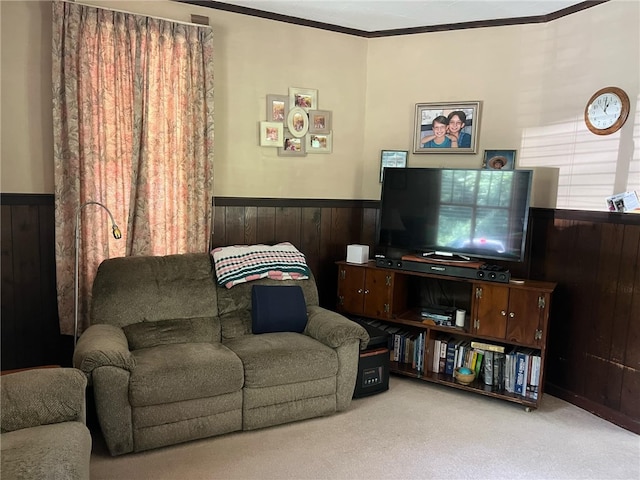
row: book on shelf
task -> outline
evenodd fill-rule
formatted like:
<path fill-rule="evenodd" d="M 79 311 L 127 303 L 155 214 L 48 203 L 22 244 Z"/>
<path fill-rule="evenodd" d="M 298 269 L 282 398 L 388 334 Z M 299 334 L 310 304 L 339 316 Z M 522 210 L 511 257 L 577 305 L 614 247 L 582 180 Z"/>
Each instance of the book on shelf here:
<path fill-rule="evenodd" d="M 425 344 L 426 332 L 422 331 L 418 336 L 416 340 L 416 345 L 414 349 L 414 361 L 416 370 L 420 372 L 424 371 Z"/>
<path fill-rule="evenodd" d="M 446 370 L 446 358 L 447 354 L 448 342 L 452 340 L 449 339 L 443 338 L 442 337 L 440 346 L 439 367 L 439 373 L 443 373 L 444 374 Z"/>
<path fill-rule="evenodd" d="M 493 352 L 493 380 L 492 385 L 496 391 L 500 391 L 504 390 L 504 380 L 505 358 L 505 354 L 500 352 Z"/>
<path fill-rule="evenodd" d="M 432 373 L 439 373 L 439 366 L 441 342 L 440 338 L 436 338 L 433 342 L 432 355 Z"/>
<path fill-rule="evenodd" d="M 516 366 L 515 357 L 516 357 L 515 348 L 513 348 L 509 350 L 509 352 L 505 353 L 505 383 L 504 387 L 505 391 L 510 393 L 514 393 L 516 373 L 515 364 Z"/>
<path fill-rule="evenodd" d="M 484 352 L 484 359 L 483 363 L 484 367 L 483 370 L 483 374 L 484 384 L 488 386 L 493 386 L 493 357 L 495 352 L 489 350 Z"/>
<path fill-rule="evenodd" d="M 471 347 L 477 349 L 485 351 L 491 351 L 495 352 L 504 353 L 505 351 L 505 347 L 501 345 L 492 344 L 483 342 L 476 341 L 472 341 L 471 343 Z"/>
<path fill-rule="evenodd" d="M 482 370 L 485 353 L 484 351 L 480 350 L 475 350 L 476 356 L 476 360 L 475 367 L 474 369 L 476 374 L 476 378 L 479 378 Z"/>
<path fill-rule="evenodd" d="M 453 367 L 455 371 L 455 369 L 464 365 L 465 345 L 465 339 L 459 339 L 455 344 L 455 350 Z"/>
<path fill-rule="evenodd" d="M 532 357 L 532 363 L 533 371 L 531 377 L 531 396 L 534 400 L 538 400 L 539 385 L 541 365 L 541 356 L 538 354 L 534 354 Z"/>
<path fill-rule="evenodd" d="M 415 348 L 416 344 L 417 334 L 409 334 L 406 341 L 407 345 L 405 349 L 404 359 L 404 363 L 412 365 L 412 368 L 416 369 L 415 362 Z"/>
<path fill-rule="evenodd" d="M 514 389 L 514 393 L 518 395 L 525 396 L 527 392 L 527 387 L 529 379 L 529 353 L 528 349 L 519 349 L 516 354 L 516 379 Z"/>
<path fill-rule="evenodd" d="M 447 344 L 446 358 L 445 365 L 445 375 L 453 375 L 455 355 L 456 342 L 451 338 Z"/>
<path fill-rule="evenodd" d="M 470 349 L 469 351 L 468 349 L 468 360 L 466 366 L 471 370 L 475 372 L 476 368 L 478 354 L 478 350 L 474 349 Z"/>

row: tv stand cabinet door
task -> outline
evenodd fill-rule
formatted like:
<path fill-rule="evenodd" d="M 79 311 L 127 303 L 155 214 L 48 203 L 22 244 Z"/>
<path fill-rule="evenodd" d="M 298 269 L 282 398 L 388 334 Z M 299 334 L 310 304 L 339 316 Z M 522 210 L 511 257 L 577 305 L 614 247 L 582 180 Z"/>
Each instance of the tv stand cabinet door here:
<path fill-rule="evenodd" d="M 550 296 L 542 293 L 536 290 L 528 290 L 512 289 L 510 294 L 507 324 L 506 340 L 510 342 L 522 344 L 537 348 L 544 344 L 543 340 L 546 339 L 544 333 L 545 329 L 544 326 L 547 316 L 546 305 L 548 305 Z"/>
<path fill-rule="evenodd" d="M 375 269 L 368 269 L 365 277 L 364 316 L 382 319 L 391 319 L 393 311 L 393 294 L 396 275 L 392 272 Z"/>
<path fill-rule="evenodd" d="M 509 304 L 509 286 L 481 284 L 474 284 L 473 312 L 472 331 L 475 335 L 500 339 L 505 339 L 507 322 L 507 315 Z"/>
<path fill-rule="evenodd" d="M 364 314 L 365 290 L 365 278 L 367 270 L 364 266 L 339 265 L 338 274 L 338 294 L 337 311 L 344 313 L 344 312 L 358 315 Z"/>

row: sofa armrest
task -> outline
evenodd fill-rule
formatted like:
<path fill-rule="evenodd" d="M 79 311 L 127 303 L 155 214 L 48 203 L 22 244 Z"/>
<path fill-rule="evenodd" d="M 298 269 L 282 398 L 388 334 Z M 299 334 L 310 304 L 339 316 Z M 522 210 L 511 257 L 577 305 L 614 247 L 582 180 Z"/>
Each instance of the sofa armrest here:
<path fill-rule="evenodd" d="M 318 306 L 310 306 L 307 308 L 308 314 L 308 321 L 304 333 L 321 342 L 333 348 L 337 348 L 350 341 L 355 340 L 360 340 L 360 350 L 365 349 L 370 339 L 366 329 L 357 323 L 352 321 L 340 314 L 323 308 Z"/>
<path fill-rule="evenodd" d="M 73 363 L 75 367 L 81 370 L 89 377 L 94 369 L 103 366 L 112 366 L 121 368 L 130 371 L 134 368 L 136 363 L 134 357 L 129 350 L 127 339 L 122 328 L 116 326 L 105 324 L 96 324 L 91 326 L 82 334 L 77 343 L 73 358 Z"/>
<path fill-rule="evenodd" d="M 88 379 L 78 370 L 73 368 L 46 368 L 22 371 L 2 376 L 1 385 L 1 432 L 4 433 L 16 430 L 43 425 L 72 421 L 85 422 L 85 391 Z"/>

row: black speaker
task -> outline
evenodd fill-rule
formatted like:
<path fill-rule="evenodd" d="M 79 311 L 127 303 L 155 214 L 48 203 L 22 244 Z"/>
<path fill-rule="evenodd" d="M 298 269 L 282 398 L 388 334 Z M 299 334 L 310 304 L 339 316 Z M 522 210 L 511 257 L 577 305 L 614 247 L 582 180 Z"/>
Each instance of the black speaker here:
<path fill-rule="evenodd" d="M 484 265 L 477 270 L 476 278 L 487 281 L 502 283 L 509 283 L 511 278 L 509 270 L 505 269 L 502 267 L 495 265 Z"/>

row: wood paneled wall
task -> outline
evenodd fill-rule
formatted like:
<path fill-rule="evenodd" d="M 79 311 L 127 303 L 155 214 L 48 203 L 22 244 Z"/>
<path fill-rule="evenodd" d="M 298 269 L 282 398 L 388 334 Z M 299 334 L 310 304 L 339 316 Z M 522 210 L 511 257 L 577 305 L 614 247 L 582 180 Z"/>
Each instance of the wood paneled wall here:
<path fill-rule="evenodd" d="M 377 221 L 378 202 L 368 201 L 282 199 L 245 199 L 216 197 L 215 202 L 212 241 L 212 247 L 239 244 L 254 244 L 258 243 L 271 244 L 288 241 L 305 254 L 309 266 L 316 277 L 321 305 L 328 308 L 334 308 L 337 288 L 337 268 L 334 261 L 346 258 L 346 246 L 353 243 L 368 245 L 373 253 Z"/>
<path fill-rule="evenodd" d="M 582 407 L 640 434 L 640 215 L 575 212 L 557 210 L 550 215 L 538 215 L 539 238 L 545 238 L 544 257 L 541 261 L 540 278 L 558 282 L 552 307 L 553 317 L 550 327 L 547 362 L 546 391 Z"/>
<path fill-rule="evenodd" d="M 54 195 L 11 195 L 1 194 L 1 201 L 1 327 L 1 366 L 3 370 L 50 364 L 61 364 L 60 355 L 61 338 L 58 321 L 55 266 Z"/>
<path fill-rule="evenodd" d="M 545 390 L 630 430 L 640 433 L 640 335 L 640 215 L 541 209 L 531 209 L 529 246 L 525 263 L 510 266 L 515 276 L 558 282 L 552 305 Z M 69 364 L 71 357 L 70 338 L 60 339 L 56 308 L 52 195 L 6 195 L 2 199 L 2 369 L 17 368 L 47 363 Z M 378 218 L 378 201 L 343 200 L 218 198 L 214 202 L 214 228 L 212 246 L 290 241 L 304 253 L 317 281 L 321 304 L 331 309 L 335 304 L 337 269 L 334 262 L 345 258 L 347 245 L 353 243 L 369 245 L 373 252 Z"/>

